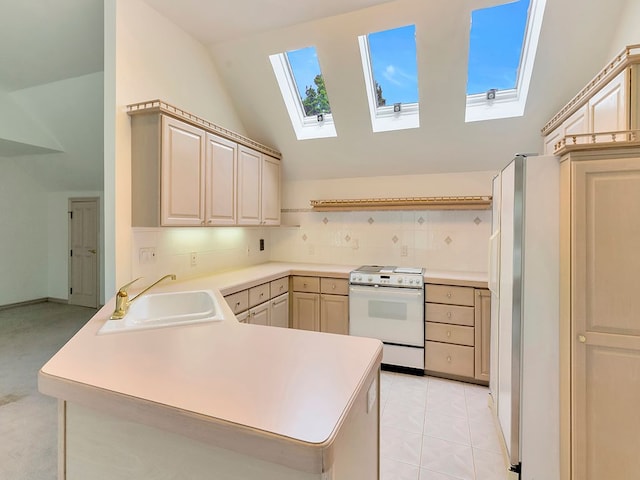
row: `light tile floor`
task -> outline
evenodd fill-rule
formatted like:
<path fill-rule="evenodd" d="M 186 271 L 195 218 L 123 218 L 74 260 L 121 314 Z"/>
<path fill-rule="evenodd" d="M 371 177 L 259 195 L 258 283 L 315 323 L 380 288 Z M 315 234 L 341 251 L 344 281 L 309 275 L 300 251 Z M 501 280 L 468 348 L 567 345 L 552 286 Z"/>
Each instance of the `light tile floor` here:
<path fill-rule="evenodd" d="M 488 404 L 488 389 L 481 386 L 431 377 L 422 377 L 386 372 L 382 372 L 381 383 L 381 480 L 504 480 L 508 479 L 507 468 L 501 449 L 496 428 Z"/>

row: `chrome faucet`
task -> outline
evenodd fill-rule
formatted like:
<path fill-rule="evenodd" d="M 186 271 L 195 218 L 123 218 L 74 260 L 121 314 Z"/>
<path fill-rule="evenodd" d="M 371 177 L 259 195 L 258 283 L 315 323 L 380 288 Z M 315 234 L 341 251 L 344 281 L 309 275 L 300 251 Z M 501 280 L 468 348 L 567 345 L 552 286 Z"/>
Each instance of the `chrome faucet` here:
<path fill-rule="evenodd" d="M 110 319 L 115 320 L 122 319 L 126 315 L 131 304 L 138 298 L 144 294 L 156 285 L 166 279 L 176 280 L 176 274 L 170 274 L 164 276 L 143 290 L 131 299 L 129 299 L 127 289 L 134 283 L 142 278 L 142 276 L 126 284 L 119 289 L 116 295 L 116 306 L 114 311 L 110 318 Z"/>

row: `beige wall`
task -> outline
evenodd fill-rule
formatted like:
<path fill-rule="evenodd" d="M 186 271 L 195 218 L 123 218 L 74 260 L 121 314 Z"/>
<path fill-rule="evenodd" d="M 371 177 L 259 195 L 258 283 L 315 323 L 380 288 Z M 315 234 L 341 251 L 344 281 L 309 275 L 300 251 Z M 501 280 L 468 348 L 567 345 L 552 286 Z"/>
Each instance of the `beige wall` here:
<path fill-rule="evenodd" d="M 125 108 L 127 104 L 158 98 L 244 135 L 244 129 L 206 48 L 178 27 L 140 0 L 106 0 L 105 5 L 105 84 L 113 80 L 115 87 L 105 89 L 105 142 L 111 143 L 105 147 L 105 227 L 106 243 L 115 247 L 107 247 L 105 290 L 107 298 L 114 293 L 116 286 L 127 282 L 140 271 L 152 274 L 177 269 L 187 274 L 198 273 L 177 263 L 185 252 L 199 251 L 203 258 L 211 252 L 228 249 L 228 244 L 217 247 L 217 234 L 212 230 L 176 233 L 173 229 L 156 229 L 151 235 L 148 230 L 139 234 L 131 228 L 131 159 L 130 122 Z M 157 247 L 159 254 L 153 268 L 140 266 L 137 261 L 139 246 Z M 245 254 L 242 260 L 261 261 L 261 256 L 251 257 Z M 242 234 L 238 244 L 244 243 L 252 234 Z"/>
<path fill-rule="evenodd" d="M 638 26 L 640 23 L 640 3 L 636 0 L 627 0 L 626 8 L 620 18 L 620 22 L 610 48 L 610 54 L 611 58 L 616 55 L 627 45 L 640 44 L 640 33 Z"/>

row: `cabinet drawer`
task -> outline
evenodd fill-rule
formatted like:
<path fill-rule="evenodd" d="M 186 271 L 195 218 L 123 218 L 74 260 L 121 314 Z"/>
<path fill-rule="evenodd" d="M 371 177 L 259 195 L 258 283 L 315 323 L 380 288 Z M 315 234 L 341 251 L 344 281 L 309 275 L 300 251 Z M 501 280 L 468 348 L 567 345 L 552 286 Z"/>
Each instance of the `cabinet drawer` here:
<path fill-rule="evenodd" d="M 270 298 L 274 298 L 285 293 L 288 293 L 289 287 L 289 277 L 284 277 L 270 282 Z"/>
<path fill-rule="evenodd" d="M 427 302 L 457 305 L 461 305 L 474 306 L 474 288 L 443 285 L 426 284 L 425 287 L 425 297 Z"/>
<path fill-rule="evenodd" d="M 320 278 L 320 289 L 321 293 L 327 294 L 344 295 L 348 295 L 349 291 L 349 283 L 347 279 L 325 278 Z"/>
<path fill-rule="evenodd" d="M 249 307 L 253 307 L 270 299 L 270 287 L 269 283 L 265 283 L 251 288 L 249 291 Z"/>
<path fill-rule="evenodd" d="M 425 344 L 425 369 L 432 371 L 468 377 L 474 377 L 474 347 L 427 341 Z"/>
<path fill-rule="evenodd" d="M 425 320 L 428 322 L 432 322 L 470 326 L 474 326 L 475 322 L 474 317 L 475 311 L 475 307 L 469 307 L 431 303 L 427 303 L 425 306 Z"/>
<path fill-rule="evenodd" d="M 320 277 L 297 276 L 293 276 L 293 290 L 299 292 L 320 293 Z"/>
<path fill-rule="evenodd" d="M 425 339 L 438 342 L 443 342 L 469 346 L 474 346 L 475 334 L 473 327 L 453 325 L 441 323 L 425 322 Z"/>
<path fill-rule="evenodd" d="M 243 290 L 234 294 L 228 295 L 224 297 L 234 314 L 248 310 L 249 306 L 249 295 L 247 290 Z"/>

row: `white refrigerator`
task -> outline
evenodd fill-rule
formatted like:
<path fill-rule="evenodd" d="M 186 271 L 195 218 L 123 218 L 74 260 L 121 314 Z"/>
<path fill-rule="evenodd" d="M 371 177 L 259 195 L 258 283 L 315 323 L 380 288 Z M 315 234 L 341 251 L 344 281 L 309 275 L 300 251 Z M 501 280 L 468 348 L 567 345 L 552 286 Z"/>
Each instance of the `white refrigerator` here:
<path fill-rule="evenodd" d="M 489 287 L 492 293 L 491 328 L 490 390 L 499 426 L 508 454 L 513 478 L 528 480 L 555 480 L 559 479 L 559 262 L 559 162 L 557 157 L 517 155 L 493 180 L 493 211 L 489 266 Z"/>

